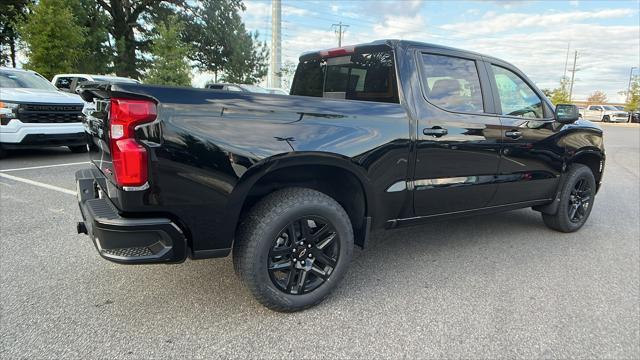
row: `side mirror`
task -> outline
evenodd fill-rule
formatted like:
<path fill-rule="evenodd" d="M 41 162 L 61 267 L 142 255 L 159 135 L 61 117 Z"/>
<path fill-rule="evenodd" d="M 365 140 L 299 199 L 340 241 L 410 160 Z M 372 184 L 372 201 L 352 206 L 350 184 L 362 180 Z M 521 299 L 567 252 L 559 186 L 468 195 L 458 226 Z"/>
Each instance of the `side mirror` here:
<path fill-rule="evenodd" d="M 555 117 L 556 121 L 564 124 L 576 122 L 579 118 L 579 113 L 578 109 L 576 105 L 568 104 L 558 104 L 555 108 Z"/>

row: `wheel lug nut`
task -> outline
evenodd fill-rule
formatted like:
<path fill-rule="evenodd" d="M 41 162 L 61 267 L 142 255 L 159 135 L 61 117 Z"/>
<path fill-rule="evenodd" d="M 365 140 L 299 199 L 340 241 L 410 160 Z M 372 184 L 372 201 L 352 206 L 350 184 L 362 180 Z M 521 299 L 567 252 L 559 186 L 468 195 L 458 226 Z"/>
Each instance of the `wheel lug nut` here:
<path fill-rule="evenodd" d="M 308 244 L 308 248 L 311 248 L 313 246 L 310 244 Z"/>
<path fill-rule="evenodd" d="M 305 265 L 305 261 L 304 260 L 300 262 L 302 263 L 300 264 Z"/>

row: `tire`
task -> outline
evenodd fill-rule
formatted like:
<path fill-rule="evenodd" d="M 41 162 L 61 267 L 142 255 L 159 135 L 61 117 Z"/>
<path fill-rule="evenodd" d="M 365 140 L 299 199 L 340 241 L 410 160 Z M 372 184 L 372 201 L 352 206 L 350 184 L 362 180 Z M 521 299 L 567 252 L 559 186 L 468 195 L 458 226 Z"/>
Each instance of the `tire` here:
<path fill-rule="evenodd" d="M 83 145 L 79 146 L 68 146 L 69 150 L 73 153 L 85 153 L 87 152 L 87 148 L 86 145 Z"/>
<path fill-rule="evenodd" d="M 602 118 L 602 122 L 610 122 L 610 120 L 609 116 L 605 116 Z"/>
<path fill-rule="evenodd" d="M 7 151 L 0 146 L 0 159 L 3 159 L 7 157 Z"/>
<path fill-rule="evenodd" d="M 323 301 L 341 281 L 348 268 L 353 253 L 353 229 L 347 213 L 334 199 L 320 192 L 306 188 L 288 188 L 271 193 L 258 202 L 247 214 L 240 226 L 233 249 L 233 261 L 236 272 L 258 302 L 270 309 L 281 312 L 291 312 L 306 309 Z M 325 275 L 320 276 L 318 270 Z M 309 234 L 302 234 L 303 230 Z"/>
<path fill-rule="evenodd" d="M 557 212 L 552 215 L 543 213 L 542 217 L 546 226 L 554 230 L 567 233 L 574 232 L 580 229 L 584 224 L 588 218 L 593 207 L 595 196 L 596 184 L 594 175 L 589 167 L 581 164 L 572 164 L 566 176 L 566 181 L 561 185 L 560 200 Z"/>

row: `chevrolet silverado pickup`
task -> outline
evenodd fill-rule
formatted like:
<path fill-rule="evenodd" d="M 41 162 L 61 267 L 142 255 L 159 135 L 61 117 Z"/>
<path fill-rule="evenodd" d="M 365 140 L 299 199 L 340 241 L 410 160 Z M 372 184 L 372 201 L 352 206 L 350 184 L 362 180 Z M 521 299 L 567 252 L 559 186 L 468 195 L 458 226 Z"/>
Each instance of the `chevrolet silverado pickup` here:
<path fill-rule="evenodd" d="M 67 146 L 73 153 L 80 153 L 88 151 L 86 146 L 87 140 L 82 121 L 84 103 L 78 95 L 60 91 L 39 74 L 32 71 L 0 67 L 0 158 L 4 157 L 9 149 L 17 149 L 59 146 Z"/>
<path fill-rule="evenodd" d="M 579 230 L 590 215 L 603 173 L 605 158 L 602 130 L 591 122 L 579 119 L 575 105 L 553 105 L 519 69 L 501 60 L 471 52 L 417 42 L 386 40 L 360 45 L 301 54 L 289 96 L 141 85 L 88 83 L 80 87 L 84 100 L 96 102 L 93 114 L 87 117 L 92 165 L 76 173 L 78 197 L 83 220 L 77 224 L 77 232 L 89 235 L 102 258 L 124 264 L 165 263 L 232 255 L 236 272 L 259 302 L 275 311 L 296 311 L 318 304 L 336 287 L 347 271 L 355 244 L 364 248 L 372 231 L 459 217 L 524 208 L 540 211 L 545 225 L 562 233 Z"/>

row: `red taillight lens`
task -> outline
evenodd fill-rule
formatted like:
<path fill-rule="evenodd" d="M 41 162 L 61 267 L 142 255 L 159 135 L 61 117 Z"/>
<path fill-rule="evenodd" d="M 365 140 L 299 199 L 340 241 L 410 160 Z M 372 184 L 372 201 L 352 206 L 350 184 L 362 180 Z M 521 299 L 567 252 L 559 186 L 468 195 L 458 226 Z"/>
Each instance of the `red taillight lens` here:
<path fill-rule="evenodd" d="M 110 113 L 109 117 L 110 121 L 110 144 L 113 167 L 117 184 L 121 186 L 143 186 L 147 181 L 147 156 L 146 149 L 135 140 L 135 127 L 141 124 L 153 121 L 157 117 L 156 105 L 153 101 L 145 100 L 119 99 L 115 98 L 110 100 Z"/>

